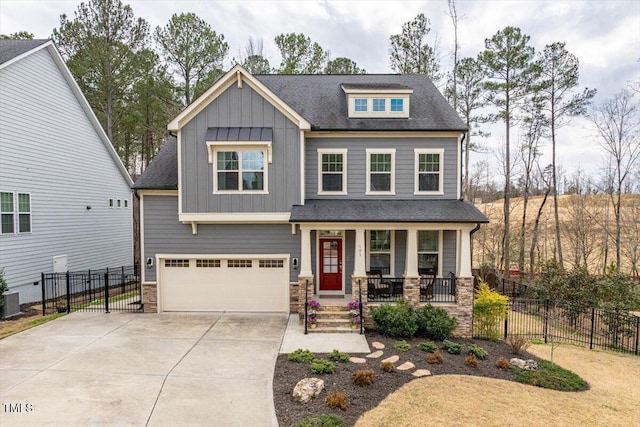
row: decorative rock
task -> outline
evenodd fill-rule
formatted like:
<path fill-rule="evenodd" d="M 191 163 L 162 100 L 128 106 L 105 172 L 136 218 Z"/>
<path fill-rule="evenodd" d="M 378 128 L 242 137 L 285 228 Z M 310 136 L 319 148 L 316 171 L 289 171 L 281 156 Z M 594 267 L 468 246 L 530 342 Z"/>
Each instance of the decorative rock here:
<path fill-rule="evenodd" d="M 292 395 L 294 399 L 302 403 L 306 403 L 310 401 L 312 397 L 317 397 L 324 388 L 324 382 L 322 379 L 314 378 L 304 378 L 297 383 L 293 391 Z"/>
<path fill-rule="evenodd" d="M 389 357 L 381 361 L 383 362 L 387 362 L 394 363 L 398 361 L 399 360 L 399 356 L 395 355 L 390 357 Z"/>
<path fill-rule="evenodd" d="M 378 342 L 373 342 L 372 345 L 375 349 L 380 350 L 384 349 L 385 347 L 386 346 L 382 343 Z"/>
<path fill-rule="evenodd" d="M 382 356 L 383 352 L 379 350 L 377 351 L 372 353 L 366 356 L 368 358 L 378 358 Z"/>
<path fill-rule="evenodd" d="M 366 359 L 364 358 L 354 357 L 350 357 L 350 362 L 358 364 L 361 364 L 366 363 Z"/>
<path fill-rule="evenodd" d="M 398 370 L 402 371 L 409 370 L 415 367 L 416 366 L 412 363 L 410 362 L 406 362 L 401 365 L 397 367 L 397 371 Z"/>
<path fill-rule="evenodd" d="M 424 369 L 419 369 L 412 373 L 413 376 L 418 377 L 430 376 L 431 374 L 432 373 L 428 370 Z"/>
<path fill-rule="evenodd" d="M 538 369 L 538 366 L 536 361 L 531 359 L 525 360 L 518 358 L 512 358 L 509 362 L 511 365 L 517 368 L 524 370 L 534 370 Z"/>

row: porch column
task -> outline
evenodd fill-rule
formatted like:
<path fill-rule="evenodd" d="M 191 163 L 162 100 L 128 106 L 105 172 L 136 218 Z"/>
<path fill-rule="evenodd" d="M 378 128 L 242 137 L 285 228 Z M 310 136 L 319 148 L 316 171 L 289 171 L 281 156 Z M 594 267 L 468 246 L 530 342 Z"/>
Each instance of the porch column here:
<path fill-rule="evenodd" d="M 301 233 L 301 250 L 300 271 L 299 276 L 304 277 L 312 277 L 313 273 L 311 267 L 311 241 L 310 237 L 311 231 L 310 229 L 301 227 L 300 231 Z"/>
<path fill-rule="evenodd" d="M 418 270 L 418 257 L 417 250 L 418 252 L 417 237 L 417 229 L 408 229 L 407 232 L 406 259 L 404 277 L 419 277 Z"/>
<path fill-rule="evenodd" d="M 355 244 L 354 267 L 353 276 L 357 276 L 359 277 L 366 276 L 365 263 L 365 229 L 355 229 Z"/>
<path fill-rule="evenodd" d="M 460 233 L 460 264 L 458 268 L 457 277 L 472 277 L 471 262 L 471 237 L 469 229 L 462 229 Z"/>

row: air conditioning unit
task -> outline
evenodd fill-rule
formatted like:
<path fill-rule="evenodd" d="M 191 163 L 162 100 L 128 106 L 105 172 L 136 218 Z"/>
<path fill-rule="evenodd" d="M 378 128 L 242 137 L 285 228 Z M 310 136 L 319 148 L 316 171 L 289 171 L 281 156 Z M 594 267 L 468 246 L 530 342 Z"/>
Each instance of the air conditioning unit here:
<path fill-rule="evenodd" d="M 8 291 L 3 294 L 4 298 L 4 304 L 0 311 L 0 317 L 4 319 L 12 317 L 21 314 L 19 302 L 19 293 L 16 291 Z"/>

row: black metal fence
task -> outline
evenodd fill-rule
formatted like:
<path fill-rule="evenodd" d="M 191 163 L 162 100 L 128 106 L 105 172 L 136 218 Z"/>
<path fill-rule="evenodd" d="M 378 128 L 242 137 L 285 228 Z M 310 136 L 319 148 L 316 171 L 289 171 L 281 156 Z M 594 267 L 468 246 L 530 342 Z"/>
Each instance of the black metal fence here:
<path fill-rule="evenodd" d="M 85 271 L 58 273 L 42 273 L 41 277 L 42 297 L 42 314 L 57 312 L 86 311 L 122 311 L 141 312 L 143 307 L 141 299 L 141 285 L 139 265 Z"/>
<path fill-rule="evenodd" d="M 520 335 L 550 343 L 555 342 L 577 344 L 592 349 L 596 348 L 640 354 L 640 317 L 631 314 L 614 312 L 595 308 L 577 310 L 569 305 L 555 304 L 548 300 L 515 298 L 508 301 L 509 311 L 504 323 L 503 335 L 506 339 L 510 335 Z"/>

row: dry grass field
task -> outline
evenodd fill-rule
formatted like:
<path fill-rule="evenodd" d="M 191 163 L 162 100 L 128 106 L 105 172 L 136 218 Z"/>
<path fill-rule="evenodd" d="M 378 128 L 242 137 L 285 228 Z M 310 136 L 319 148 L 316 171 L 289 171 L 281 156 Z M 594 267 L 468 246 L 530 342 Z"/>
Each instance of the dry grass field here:
<path fill-rule="evenodd" d="M 590 384 L 590 390 L 575 393 L 554 391 L 502 380 L 468 376 L 435 376 L 412 381 L 385 399 L 379 406 L 363 415 L 357 423 L 356 427 L 403 426 L 423 426 L 427 425 L 450 426 L 568 426 L 625 426 L 638 425 L 640 421 L 640 357 L 631 355 L 600 351 L 592 351 L 579 347 L 565 345 L 556 348 L 554 358 L 556 363 L 578 374 Z M 537 357 L 549 359 L 550 345 L 534 345 L 528 350 Z"/>

